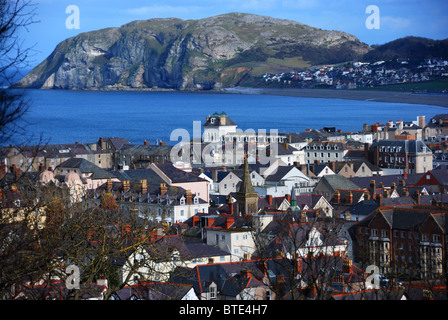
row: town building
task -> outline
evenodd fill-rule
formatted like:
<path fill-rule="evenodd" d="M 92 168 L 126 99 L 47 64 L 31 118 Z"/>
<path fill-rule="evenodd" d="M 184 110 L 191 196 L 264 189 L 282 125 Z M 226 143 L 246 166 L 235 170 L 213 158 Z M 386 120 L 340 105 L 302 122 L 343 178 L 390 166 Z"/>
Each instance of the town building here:
<path fill-rule="evenodd" d="M 383 168 L 404 170 L 408 173 L 423 173 L 433 168 L 433 156 L 431 151 L 422 140 L 379 140 L 381 141 L 376 141 L 371 145 L 369 153 L 369 161 L 378 167 Z"/>

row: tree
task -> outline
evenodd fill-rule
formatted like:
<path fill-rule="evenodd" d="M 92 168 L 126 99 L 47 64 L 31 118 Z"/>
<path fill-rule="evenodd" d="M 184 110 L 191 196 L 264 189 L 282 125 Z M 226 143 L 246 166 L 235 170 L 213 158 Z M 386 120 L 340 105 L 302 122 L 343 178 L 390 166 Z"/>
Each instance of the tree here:
<path fill-rule="evenodd" d="M 0 0 L 0 143 L 4 143 L 8 141 L 15 135 L 24 132 L 24 128 L 19 125 L 18 120 L 22 118 L 26 113 L 29 107 L 29 103 L 23 94 L 18 92 L 12 92 L 6 89 L 11 85 L 21 69 L 27 67 L 31 48 L 24 48 L 19 36 L 19 32 L 35 22 L 35 5 L 29 0 Z"/>

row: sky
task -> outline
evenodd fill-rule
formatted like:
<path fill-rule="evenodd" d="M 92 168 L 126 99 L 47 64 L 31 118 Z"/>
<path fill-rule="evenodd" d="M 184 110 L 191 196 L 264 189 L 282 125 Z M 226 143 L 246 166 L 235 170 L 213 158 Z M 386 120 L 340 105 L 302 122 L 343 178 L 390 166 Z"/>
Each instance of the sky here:
<path fill-rule="evenodd" d="M 407 36 L 417 36 L 435 39 L 448 39 L 448 0 L 343 0 L 339 1 L 325 0 L 151 0 L 32 0 L 35 22 L 20 34 L 24 46 L 31 48 L 30 66 L 35 66 L 51 54 L 58 43 L 67 38 L 72 37 L 84 32 L 110 27 L 118 27 L 126 23 L 136 20 L 173 17 L 184 19 L 199 19 L 232 12 L 239 12 L 270 16 L 276 18 L 292 20 L 326 30 L 339 30 L 354 35 L 361 41 L 370 45 L 384 43 Z M 368 10 L 373 5 L 376 11 Z"/>

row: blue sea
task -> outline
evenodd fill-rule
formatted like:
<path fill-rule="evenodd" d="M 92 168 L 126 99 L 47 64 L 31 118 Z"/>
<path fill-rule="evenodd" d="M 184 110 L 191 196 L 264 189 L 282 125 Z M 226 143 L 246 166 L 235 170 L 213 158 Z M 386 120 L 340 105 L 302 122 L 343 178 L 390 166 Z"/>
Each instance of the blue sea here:
<path fill-rule="evenodd" d="M 242 130 L 260 130 L 284 132 L 301 132 L 307 129 L 319 129 L 325 127 L 335 127 L 344 131 L 361 131 L 364 123 L 371 124 L 378 122 L 385 123 L 390 120 L 415 121 L 419 115 L 425 115 L 427 121 L 436 114 L 446 113 L 446 108 L 433 106 L 365 101 L 261 95 L 169 92 L 125 92 L 42 90 L 24 90 L 30 102 L 30 110 L 23 120 L 26 125 L 26 136 L 14 138 L 13 144 L 29 144 L 39 143 L 41 136 L 47 144 L 72 143 L 84 143 L 97 141 L 99 137 L 122 137 L 134 144 L 142 144 L 146 140 L 153 144 L 161 140 L 169 144 L 176 144 L 178 140 L 170 141 L 171 133 L 177 129 L 185 129 L 192 137 L 194 121 L 204 124 L 206 116 L 219 112 L 225 112 L 238 126 Z"/>

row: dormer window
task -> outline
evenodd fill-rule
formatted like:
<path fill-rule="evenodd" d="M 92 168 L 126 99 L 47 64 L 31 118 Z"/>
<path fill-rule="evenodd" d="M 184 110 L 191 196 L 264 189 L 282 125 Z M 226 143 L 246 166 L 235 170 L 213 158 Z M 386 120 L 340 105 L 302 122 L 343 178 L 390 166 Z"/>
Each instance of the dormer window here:
<path fill-rule="evenodd" d="M 185 198 L 183 195 L 180 199 L 180 205 L 185 205 Z"/>
<path fill-rule="evenodd" d="M 213 117 L 211 118 L 210 119 L 210 123 L 213 124 L 214 124 L 215 120 L 215 118 Z"/>
<path fill-rule="evenodd" d="M 199 204 L 199 198 L 197 195 L 195 196 L 193 202 L 194 200 L 194 204 Z"/>

